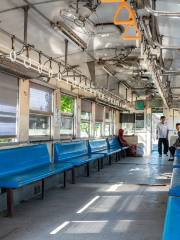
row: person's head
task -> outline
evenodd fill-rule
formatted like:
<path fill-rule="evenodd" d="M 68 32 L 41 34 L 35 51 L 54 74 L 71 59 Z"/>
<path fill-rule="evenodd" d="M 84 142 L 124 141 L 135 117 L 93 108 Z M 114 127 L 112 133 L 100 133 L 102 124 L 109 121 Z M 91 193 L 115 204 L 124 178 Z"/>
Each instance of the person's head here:
<path fill-rule="evenodd" d="M 161 116 L 160 119 L 161 123 L 165 123 L 166 117 L 165 116 Z"/>
<path fill-rule="evenodd" d="M 176 129 L 179 133 L 180 131 L 180 123 L 176 123 Z"/>
<path fill-rule="evenodd" d="M 124 132 L 124 130 L 123 129 L 119 129 L 119 135 L 122 136 L 123 136 Z"/>

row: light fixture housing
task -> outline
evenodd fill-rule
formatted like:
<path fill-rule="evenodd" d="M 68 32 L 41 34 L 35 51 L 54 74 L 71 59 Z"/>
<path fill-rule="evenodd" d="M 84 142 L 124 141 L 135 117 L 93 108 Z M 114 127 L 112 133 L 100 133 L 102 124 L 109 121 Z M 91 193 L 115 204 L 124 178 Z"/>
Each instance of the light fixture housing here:
<path fill-rule="evenodd" d="M 72 43 L 79 47 L 83 50 L 87 49 L 87 44 L 69 27 L 64 23 L 61 21 L 60 21 L 56 22 L 56 23 L 52 25 L 52 27 L 63 35 L 67 39 Z"/>

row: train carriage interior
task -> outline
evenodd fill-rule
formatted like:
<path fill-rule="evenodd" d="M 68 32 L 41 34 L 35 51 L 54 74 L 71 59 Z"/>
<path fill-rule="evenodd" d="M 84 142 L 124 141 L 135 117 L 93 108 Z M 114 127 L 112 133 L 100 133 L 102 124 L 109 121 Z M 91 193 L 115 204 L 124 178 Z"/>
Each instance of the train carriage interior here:
<path fill-rule="evenodd" d="M 0 240 L 102 240 L 180 240 L 180 34 L 180 0 L 26 0 L 0 0 Z"/>

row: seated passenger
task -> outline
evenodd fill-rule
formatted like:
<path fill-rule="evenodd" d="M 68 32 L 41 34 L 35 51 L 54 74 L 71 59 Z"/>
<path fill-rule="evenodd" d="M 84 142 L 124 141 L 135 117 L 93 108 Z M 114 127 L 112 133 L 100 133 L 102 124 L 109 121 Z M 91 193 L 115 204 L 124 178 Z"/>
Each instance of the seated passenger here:
<path fill-rule="evenodd" d="M 124 147 L 129 147 L 128 151 L 128 155 L 131 156 L 136 156 L 136 150 L 137 146 L 132 144 L 133 145 L 127 144 L 129 143 L 125 140 L 124 135 L 124 131 L 123 129 L 119 129 L 119 136 L 118 134 L 119 141 L 123 148 Z"/>
<path fill-rule="evenodd" d="M 180 147 L 180 123 L 177 123 L 176 125 L 176 129 L 178 132 L 178 137 L 173 145 L 169 148 L 170 152 L 170 157 L 169 161 L 173 161 L 174 159 L 174 155 L 177 147 Z"/>
<path fill-rule="evenodd" d="M 125 139 L 124 138 L 124 130 L 123 129 L 119 129 L 119 135 L 118 136 L 119 140 L 123 147 L 129 146 L 129 145 Z"/>

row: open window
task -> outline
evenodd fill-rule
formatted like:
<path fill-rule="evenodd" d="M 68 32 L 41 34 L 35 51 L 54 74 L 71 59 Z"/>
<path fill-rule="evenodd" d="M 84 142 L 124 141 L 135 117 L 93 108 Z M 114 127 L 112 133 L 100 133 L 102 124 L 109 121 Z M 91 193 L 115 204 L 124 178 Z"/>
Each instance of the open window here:
<path fill-rule="evenodd" d="M 120 117 L 121 128 L 123 128 L 125 132 L 125 134 L 134 134 L 135 130 L 135 114 L 133 113 L 122 113 L 121 112 Z"/>
<path fill-rule="evenodd" d="M 75 99 L 72 97 L 68 95 L 61 95 L 61 114 L 61 122 L 60 131 L 60 135 L 71 136 L 71 137 L 74 136 L 74 111 Z"/>
<path fill-rule="evenodd" d="M 136 113 L 135 115 L 136 117 L 136 121 L 135 119 L 136 125 L 136 130 L 139 129 L 144 129 L 145 125 L 144 127 L 144 113 Z"/>
<path fill-rule="evenodd" d="M 29 135 L 31 138 L 50 139 L 51 135 L 51 118 L 53 114 L 53 106 L 52 102 L 53 90 L 43 86 L 37 84 L 31 83 L 30 86 L 30 101 L 29 106 L 30 110 L 29 123 Z"/>
<path fill-rule="evenodd" d="M 103 127 L 104 111 L 104 106 L 96 104 L 95 117 L 95 137 L 97 137 L 98 138 L 103 136 Z"/>
<path fill-rule="evenodd" d="M 15 141 L 17 134 L 17 113 L 18 93 L 18 79 L 9 75 L 1 73 L 0 74 L 0 143 L 3 143 Z"/>
<path fill-rule="evenodd" d="M 113 121 L 112 116 L 112 110 L 108 107 L 106 107 L 105 110 L 105 136 L 109 136 L 112 135 L 112 126 L 113 128 L 112 123 L 112 119 Z"/>
<path fill-rule="evenodd" d="M 91 135 L 91 124 L 92 108 L 92 103 L 89 101 L 82 100 L 81 103 L 81 115 L 80 132 L 80 136 L 83 138 L 89 138 Z"/>

